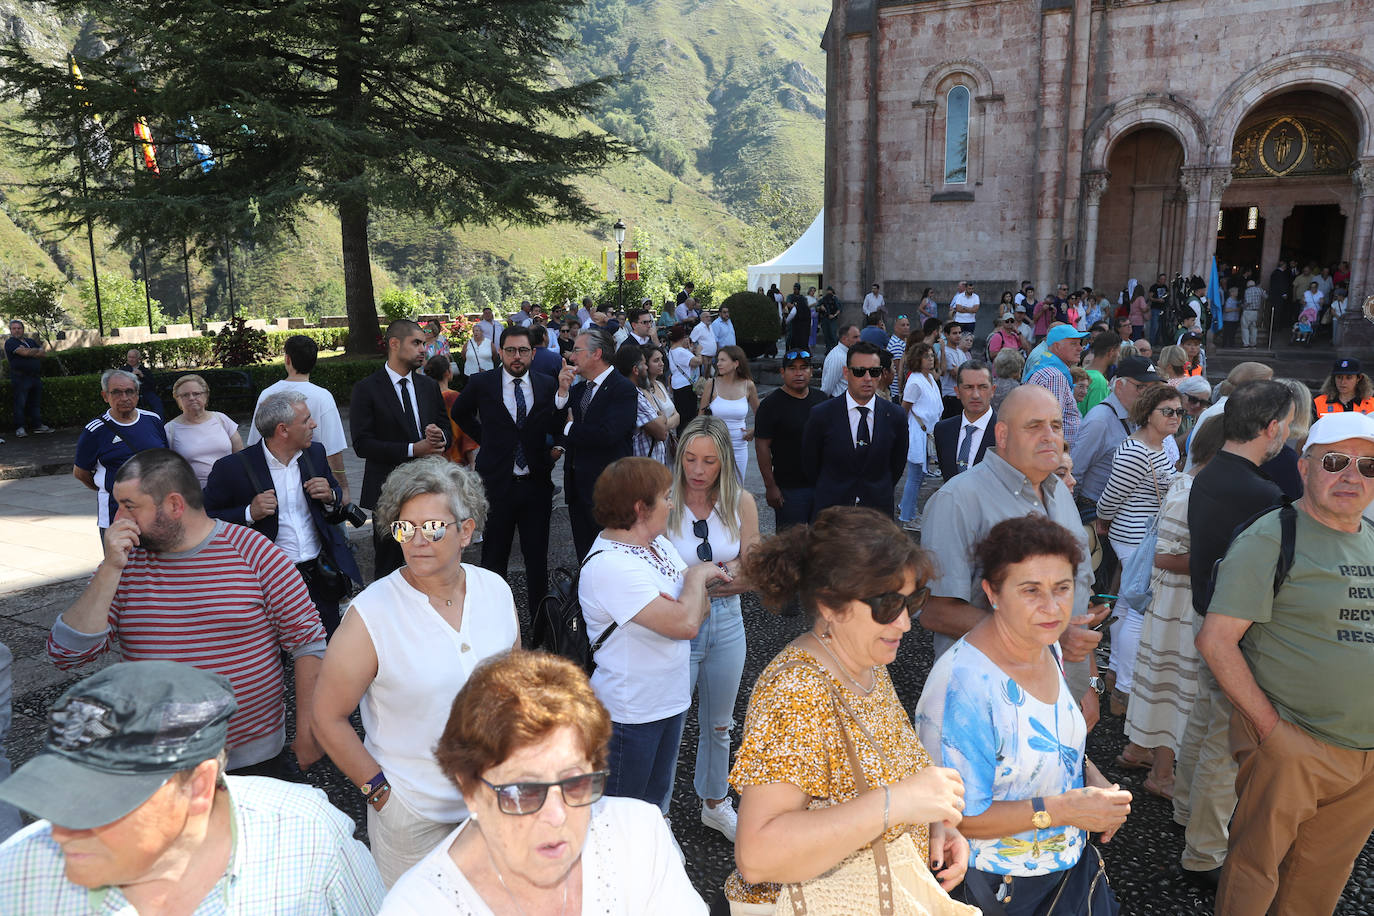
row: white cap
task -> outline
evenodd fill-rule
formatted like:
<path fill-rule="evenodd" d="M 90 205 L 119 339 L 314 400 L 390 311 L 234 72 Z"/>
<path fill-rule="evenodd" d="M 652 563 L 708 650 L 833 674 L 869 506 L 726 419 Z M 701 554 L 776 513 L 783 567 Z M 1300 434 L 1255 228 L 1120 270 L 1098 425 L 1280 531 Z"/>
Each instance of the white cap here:
<path fill-rule="evenodd" d="M 1364 439 L 1374 444 L 1374 418 L 1359 412 L 1344 411 L 1322 415 L 1311 427 L 1304 448 L 1304 455 L 1315 445 L 1328 445 L 1350 439 Z"/>

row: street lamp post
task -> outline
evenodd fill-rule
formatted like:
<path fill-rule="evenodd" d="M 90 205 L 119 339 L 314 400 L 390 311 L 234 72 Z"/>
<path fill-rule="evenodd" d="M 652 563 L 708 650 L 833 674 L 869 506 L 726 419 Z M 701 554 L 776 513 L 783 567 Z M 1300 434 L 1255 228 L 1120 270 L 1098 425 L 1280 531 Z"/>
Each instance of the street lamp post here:
<path fill-rule="evenodd" d="M 617 245 L 617 268 L 619 291 L 619 310 L 624 311 L 624 283 L 623 260 L 623 244 L 626 232 L 626 226 L 619 217 L 614 225 L 613 230 Z"/>

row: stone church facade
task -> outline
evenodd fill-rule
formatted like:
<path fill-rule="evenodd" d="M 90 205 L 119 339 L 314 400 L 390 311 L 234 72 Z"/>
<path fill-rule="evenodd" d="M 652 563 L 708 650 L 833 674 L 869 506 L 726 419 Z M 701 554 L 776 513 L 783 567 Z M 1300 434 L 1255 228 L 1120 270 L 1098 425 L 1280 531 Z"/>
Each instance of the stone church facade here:
<path fill-rule="evenodd" d="M 926 285 L 946 304 L 958 279 L 974 279 L 985 304 L 1028 279 L 1042 296 L 1060 282 L 1116 291 L 1131 277 L 1149 283 L 1160 273 L 1206 274 L 1212 260 L 1257 268 L 1263 286 L 1279 257 L 1352 265 L 1351 302 L 1374 292 L 1374 4 L 1344 0 L 835 0 L 823 42 L 827 55 L 825 280 L 852 303 L 877 281 L 892 304 L 916 303 Z"/>

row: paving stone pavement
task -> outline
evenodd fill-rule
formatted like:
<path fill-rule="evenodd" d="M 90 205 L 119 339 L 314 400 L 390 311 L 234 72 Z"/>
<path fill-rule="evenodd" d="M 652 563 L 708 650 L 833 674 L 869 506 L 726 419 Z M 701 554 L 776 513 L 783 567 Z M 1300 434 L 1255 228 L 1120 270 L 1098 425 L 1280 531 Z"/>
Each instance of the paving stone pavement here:
<path fill-rule="evenodd" d="M 1101 847 L 1110 880 L 1128 916 L 1179 916 L 1212 913 L 1212 903 L 1177 877 L 1177 862 L 1183 845 L 1181 828 L 1173 824 L 1171 806 L 1141 789 L 1142 771 L 1120 771 L 1110 764 L 1125 745 L 1122 718 L 1107 716 L 1089 737 L 1088 753 L 1107 776 L 1135 793 L 1132 816 L 1113 842 Z M 77 676 L 56 670 L 45 657 L 44 640 L 54 618 L 79 595 L 84 581 L 68 581 L 27 588 L 0 596 L 0 637 L 15 653 L 14 724 L 6 746 L 16 766 L 31 758 L 41 747 L 46 709 Z M 693 709 L 686 723 L 671 812 L 673 829 L 687 856 L 687 872 L 708 903 L 733 867 L 732 847 L 719 833 L 701 824 L 692 781 L 698 722 Z M 747 593 L 742 599 L 748 651 L 732 739 L 737 750 L 751 686 L 764 666 L 803 628 L 801 618 L 775 616 L 764 611 L 755 596 Z M 908 635 L 890 673 L 900 699 L 913 710 L 933 659 L 930 635 L 917 627 Z M 308 778 L 359 825 L 358 836 L 365 838 L 362 796 L 327 759 L 311 768 Z M 1337 915 L 1374 913 L 1374 847 L 1372 843 L 1361 852 Z M 551 536 L 551 566 L 571 564 L 572 546 L 566 511 L 556 499 Z M 759 497 L 762 530 L 772 532 L 773 515 L 762 499 L 762 485 L 756 468 L 751 467 L 745 485 Z M 516 542 L 516 558 L 508 578 L 519 607 L 524 608 L 526 584 Z M 363 569 L 371 570 L 371 538 L 363 537 L 353 542 Z M 475 563 L 481 547 L 473 547 L 464 558 Z M 0 545 L 0 562 L 12 548 Z M 938 480 L 927 480 L 927 493 L 938 485 Z M 522 624 L 528 633 L 528 616 L 522 611 Z M 80 492 L 89 503 L 89 491 Z"/>

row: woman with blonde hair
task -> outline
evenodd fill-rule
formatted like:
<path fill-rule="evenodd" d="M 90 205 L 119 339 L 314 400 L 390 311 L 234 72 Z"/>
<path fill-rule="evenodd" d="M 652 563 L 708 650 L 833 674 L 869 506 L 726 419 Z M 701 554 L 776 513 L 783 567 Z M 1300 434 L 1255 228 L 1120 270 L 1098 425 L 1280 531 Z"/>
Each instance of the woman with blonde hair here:
<path fill-rule="evenodd" d="M 683 430 L 673 473 L 672 504 L 668 517 L 667 536 L 681 557 L 724 566 L 732 580 L 717 582 L 708 589 L 710 612 L 691 641 L 690 688 L 696 689 L 699 727 L 694 782 L 697 795 L 702 799 L 701 820 L 734 842 L 737 818 L 728 794 L 731 726 L 746 654 L 746 640 L 739 595 L 748 588 L 739 571 L 744 557 L 760 540 L 757 505 L 753 496 L 742 487 L 735 466 L 730 434 L 724 423 L 715 416 L 698 416 Z"/>
<path fill-rule="evenodd" d="M 1189 377 L 1186 369 L 1188 361 L 1186 352 L 1181 346 L 1171 345 L 1161 348 L 1157 361 L 1157 369 L 1162 378 L 1169 384 L 1176 387 L 1182 379 Z"/>

